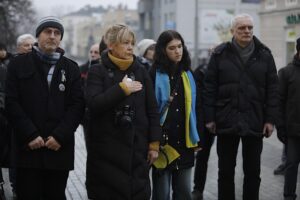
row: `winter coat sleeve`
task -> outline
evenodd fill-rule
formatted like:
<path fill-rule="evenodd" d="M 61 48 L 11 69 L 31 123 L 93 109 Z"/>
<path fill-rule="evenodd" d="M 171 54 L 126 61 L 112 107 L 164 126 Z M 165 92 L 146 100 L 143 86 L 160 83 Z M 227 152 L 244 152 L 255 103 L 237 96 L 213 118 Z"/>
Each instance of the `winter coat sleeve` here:
<path fill-rule="evenodd" d="M 66 143 L 68 143 L 68 141 L 72 140 L 74 133 L 76 130 L 83 116 L 85 106 L 83 92 L 81 84 L 80 73 L 79 68 L 78 66 L 71 63 L 72 66 L 70 70 L 70 80 L 71 82 L 69 90 L 70 91 L 67 98 L 65 105 L 66 105 L 66 111 L 63 118 L 60 122 L 58 126 L 56 127 L 52 133 L 52 136 L 62 145 Z"/>
<path fill-rule="evenodd" d="M 279 75 L 279 114 L 277 126 L 276 125 L 277 131 L 277 135 L 279 140 L 284 143 L 286 142 L 287 133 L 286 124 L 286 114 L 285 109 L 287 101 L 287 91 L 288 93 L 287 80 L 285 70 L 285 68 L 279 70 L 278 77 Z"/>
<path fill-rule="evenodd" d="M 144 86 L 142 86 L 146 88 L 146 101 L 147 113 L 149 121 L 149 141 L 151 142 L 156 141 L 160 141 L 161 139 L 162 132 L 161 127 L 159 121 L 160 116 L 158 106 L 156 101 L 154 89 L 152 83 L 150 76 L 146 70 L 143 70 L 145 79 Z"/>
<path fill-rule="evenodd" d="M 217 60 L 216 54 L 213 54 L 209 62 L 207 70 L 205 75 L 203 89 L 203 106 L 205 123 L 212 122 L 216 121 L 215 120 L 215 106 L 216 98 L 218 87 L 218 68 L 216 58 Z"/>
<path fill-rule="evenodd" d="M 266 88 L 265 111 L 265 123 L 270 123 L 275 124 L 277 119 L 278 113 L 278 99 L 279 101 L 278 92 L 278 77 L 276 68 L 274 60 L 272 55 L 270 54 L 269 53 L 268 72 L 265 74 L 267 75 L 266 80 Z"/>
<path fill-rule="evenodd" d="M 19 102 L 20 102 L 20 99 L 18 93 L 18 87 L 17 68 L 20 67 L 17 62 L 13 59 L 12 60 L 8 66 L 7 70 L 6 89 L 5 87 L 6 95 L 5 105 L 9 120 L 13 126 L 16 130 L 17 137 L 20 144 L 27 145 L 30 141 L 39 136 L 38 130 L 37 128 L 29 117 L 27 116 Z"/>

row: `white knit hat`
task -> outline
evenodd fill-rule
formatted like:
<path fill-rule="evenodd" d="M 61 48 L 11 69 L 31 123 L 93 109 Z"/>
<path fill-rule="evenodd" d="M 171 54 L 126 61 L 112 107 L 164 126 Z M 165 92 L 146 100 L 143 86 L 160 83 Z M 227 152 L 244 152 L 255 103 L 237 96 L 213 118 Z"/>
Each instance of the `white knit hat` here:
<path fill-rule="evenodd" d="M 157 43 L 154 40 L 150 39 L 144 39 L 140 41 L 137 45 L 137 51 L 139 52 L 137 52 L 139 56 L 143 57 L 146 52 L 146 50 L 152 45 Z"/>

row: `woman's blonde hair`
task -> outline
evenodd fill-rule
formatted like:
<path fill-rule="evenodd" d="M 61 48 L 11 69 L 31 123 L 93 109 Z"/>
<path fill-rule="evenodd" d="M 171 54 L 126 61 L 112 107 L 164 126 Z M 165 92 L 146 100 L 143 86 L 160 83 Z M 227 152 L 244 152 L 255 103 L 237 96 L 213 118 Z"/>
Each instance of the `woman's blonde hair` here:
<path fill-rule="evenodd" d="M 135 44 L 136 40 L 134 32 L 126 25 L 124 24 L 115 24 L 111 26 L 107 29 L 107 30 L 104 36 L 105 37 L 105 41 L 107 45 L 118 43 L 121 43 L 128 39 L 131 35 L 133 40 L 133 45 Z"/>

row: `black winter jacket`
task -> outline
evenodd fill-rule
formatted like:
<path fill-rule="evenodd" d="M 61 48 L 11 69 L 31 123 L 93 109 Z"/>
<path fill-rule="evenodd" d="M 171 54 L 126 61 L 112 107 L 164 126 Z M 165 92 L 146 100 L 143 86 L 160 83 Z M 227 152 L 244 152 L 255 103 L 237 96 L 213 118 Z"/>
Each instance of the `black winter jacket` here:
<path fill-rule="evenodd" d="M 204 87 L 204 104 L 205 114 L 204 119 L 208 122 L 216 122 L 217 134 L 231 134 L 244 136 L 249 135 L 262 136 L 263 128 L 264 123 L 270 123 L 275 124 L 278 106 L 278 78 L 276 68 L 273 57 L 269 49 L 265 46 L 254 36 L 255 49 L 246 64 L 241 60 L 236 49 L 231 42 L 223 43 L 215 49 L 210 60 L 205 78 Z"/>
<path fill-rule="evenodd" d="M 279 70 L 279 82 L 280 88 L 279 86 L 280 102 L 280 122 L 277 127 L 278 131 L 279 137 L 285 137 L 289 136 L 292 137 L 297 136 L 295 137 L 300 137 L 300 92 L 299 88 L 300 86 L 300 60 L 298 56 L 299 55 L 295 55 L 293 62 L 289 64 L 285 67 Z"/>
<path fill-rule="evenodd" d="M 183 81 L 180 75 L 181 70 L 176 70 L 175 74 L 172 77 L 171 72 L 167 72 L 170 78 L 170 91 L 174 91 L 173 90 L 176 84 L 177 78 L 179 78 L 178 87 L 176 94 L 168 109 L 168 112 L 163 127 L 163 134 L 166 136 L 161 139 L 161 144 L 165 143 L 165 137 L 168 138 L 168 144 L 175 148 L 180 155 L 179 159 L 176 159 L 169 167 L 170 170 L 177 169 L 183 169 L 190 168 L 194 166 L 194 148 L 186 148 L 185 129 L 185 103 L 184 88 Z M 200 94 L 199 87 L 197 87 L 196 95 L 196 109 L 198 134 L 201 134 L 199 128 L 200 103 Z M 156 66 L 153 66 L 150 72 L 153 82 L 155 87 Z"/>
<path fill-rule="evenodd" d="M 84 100 L 80 82 L 80 72 L 77 64 L 62 55 L 56 65 L 53 75 L 50 88 L 48 87 L 47 76 L 42 68 L 44 64 L 33 50 L 33 52 L 17 56 L 9 62 L 6 85 L 6 107 L 9 119 L 13 127 L 16 138 L 16 153 L 17 167 L 44 169 L 70 170 L 74 168 L 74 134 L 82 117 L 84 109 Z M 60 143 L 61 147 L 57 152 L 46 148 L 42 148 L 35 150 L 28 149 L 28 143 L 39 136 L 46 138 L 51 135 Z M 66 77 L 63 81 L 63 73 Z"/>
<path fill-rule="evenodd" d="M 150 198 L 151 192 L 149 178 L 149 166 L 147 159 L 148 146 L 150 142 L 157 141 L 161 138 L 161 129 L 159 125 L 159 114 L 151 79 L 145 68 L 134 58 L 133 64 L 125 71 L 121 71 L 117 67 L 109 58 L 107 51 L 101 55 L 101 63 L 97 65 L 93 65 L 90 70 L 88 75 L 86 93 L 86 98 L 90 114 L 90 118 L 88 132 L 88 137 L 90 141 L 87 158 L 86 185 L 89 198 L 107 200 L 111 199 L 118 200 L 145 200 Z M 142 83 L 143 87 L 141 91 L 126 96 L 119 84 L 126 74 L 130 77 L 134 76 L 134 79 Z M 117 112 L 124 110 L 124 105 L 130 105 L 130 110 L 134 111 L 132 118 L 132 127 L 121 127 L 116 120 L 117 116 Z"/>

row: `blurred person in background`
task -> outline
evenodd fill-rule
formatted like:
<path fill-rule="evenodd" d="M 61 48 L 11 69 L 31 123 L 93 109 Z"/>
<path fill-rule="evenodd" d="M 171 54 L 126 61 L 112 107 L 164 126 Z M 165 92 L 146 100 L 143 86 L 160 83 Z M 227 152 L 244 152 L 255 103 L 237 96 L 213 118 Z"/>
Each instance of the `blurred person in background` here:
<path fill-rule="evenodd" d="M 203 194 L 205 186 L 206 181 L 208 164 L 211 148 L 213 144 L 215 139 L 215 135 L 210 133 L 206 127 L 205 126 L 203 115 L 200 115 L 200 118 L 198 120 L 198 124 L 199 130 L 201 130 L 202 135 L 200 143 L 202 148 L 202 150 L 197 152 L 196 157 L 196 162 L 194 172 L 194 186 L 192 194 L 193 196 L 193 200 L 203 200 Z M 213 48 L 212 47 L 209 51 L 209 57 L 203 60 L 202 64 L 201 64 L 195 69 L 194 74 L 195 79 L 200 95 L 199 99 L 200 103 L 198 108 L 200 113 L 203 113 L 203 89 L 204 79 L 207 69 L 208 62 L 211 54 L 213 50 Z"/>
<path fill-rule="evenodd" d="M 90 47 L 89 54 L 89 58 L 87 62 L 80 66 L 80 68 L 81 78 L 84 86 L 87 78 L 88 71 L 93 64 L 95 64 L 99 63 L 100 56 L 99 49 L 99 43 L 95 43 Z"/>
<path fill-rule="evenodd" d="M 9 167 L 10 163 L 10 147 L 11 149 L 10 142 L 10 134 L 11 134 L 10 130 L 6 116 L 5 109 L 5 82 L 7 74 L 7 67 L 12 57 L 12 54 L 8 52 L 5 44 L 1 43 L 0 44 L 0 131 L 0 183 L 0 198 L 5 198 L 4 196 L 4 192 L 3 188 L 4 182 L 3 178 L 2 169 L 1 167 L 5 167 L 5 168 Z"/>
<path fill-rule="evenodd" d="M 102 37 L 100 44 L 94 44 L 90 47 L 89 56 L 89 60 L 84 64 L 80 66 L 81 79 L 82 85 L 83 90 L 85 91 L 86 86 L 86 82 L 88 74 L 88 72 L 92 65 L 99 64 L 99 63 L 101 59 L 101 53 L 105 50 L 107 49 L 107 45 L 105 44 L 104 37 Z M 87 134 L 88 130 L 89 116 L 88 112 L 89 112 L 87 107 L 86 106 L 85 113 L 83 119 L 81 123 L 83 127 L 83 129 L 85 140 L 86 147 L 88 151 L 88 149 L 87 144 L 88 146 L 89 142 L 87 142 L 88 138 Z"/>
<path fill-rule="evenodd" d="M 244 172 L 243 195 L 243 200 L 258 200 L 259 196 L 261 163 L 261 156 L 263 145 L 263 138 L 271 137 L 278 114 L 278 80 L 276 68 L 274 60 L 270 50 L 253 35 L 253 18 L 247 14 L 238 14 L 232 20 L 231 25 L 232 41 L 223 43 L 215 48 L 212 54 L 204 80 L 203 100 L 204 106 L 204 112 L 206 127 L 212 134 L 217 134 L 218 174 L 218 200 L 235 200 L 235 185 L 234 180 L 237 154 L 240 141 L 242 142 L 243 170 Z"/>
<path fill-rule="evenodd" d="M 191 60 L 183 39 L 181 35 L 177 32 L 172 30 L 168 30 L 161 33 L 157 41 L 155 48 L 154 62 L 150 72 L 151 77 L 154 82 L 155 92 L 161 114 L 160 123 L 163 130 L 163 136 L 161 139 L 161 145 L 167 144 L 171 146 L 178 152 L 180 156 L 172 162 L 163 170 L 153 167 L 152 179 L 153 181 L 153 189 L 152 200 L 169 200 L 172 187 L 172 199 L 181 200 L 192 200 L 191 190 L 192 174 L 192 168 L 194 165 L 194 155 L 195 151 L 198 147 L 199 137 L 199 133 L 197 124 L 199 115 L 197 108 L 199 108 L 199 92 L 191 70 Z"/>
<path fill-rule="evenodd" d="M 149 71 L 153 63 L 153 62 L 155 47 L 156 42 L 154 40 L 150 39 L 142 39 L 137 45 L 137 49 L 138 55 L 137 57 L 138 59 L 143 65 Z"/>
<path fill-rule="evenodd" d="M 284 200 L 295 200 L 297 197 L 296 193 L 298 172 L 298 168 L 300 160 L 300 105 L 300 89 L 299 91 L 300 83 L 300 38 L 298 38 L 296 42 L 296 49 L 297 51 L 292 62 L 285 67 L 279 70 L 279 83 L 280 105 L 280 118 L 279 123 L 277 127 L 277 131 L 278 137 L 285 145 L 287 149 L 286 153 L 287 153 L 285 172 L 284 193 Z"/>
<path fill-rule="evenodd" d="M 36 39 L 30 34 L 22 34 L 24 35 L 20 35 L 17 39 L 17 54 L 22 54 L 27 53 L 32 51 L 32 48 L 34 44 L 36 41 Z"/>
<path fill-rule="evenodd" d="M 131 29 L 127 26 L 122 24 L 115 24 L 108 28 L 105 34 L 105 40 L 109 49 L 101 54 L 101 63 L 92 66 L 88 73 L 86 92 L 86 100 L 90 115 L 88 133 L 88 148 L 86 172 L 86 186 L 89 199 L 120 199 L 143 200 L 150 199 L 151 192 L 149 174 L 150 165 L 157 159 L 159 148 L 159 141 L 161 137 L 161 129 L 159 125 L 159 114 L 151 79 L 147 71 L 137 60 L 133 53 L 135 41 L 135 35 Z"/>
<path fill-rule="evenodd" d="M 64 28 L 59 18 L 50 16 L 41 19 L 38 23 L 36 29 L 37 42 L 33 47 L 31 52 L 17 56 L 9 62 L 6 84 L 6 98 L 5 105 L 9 120 L 13 127 L 16 159 L 16 168 L 17 196 L 19 200 L 54 200 L 66 200 L 65 191 L 70 170 L 74 169 L 74 134 L 81 120 L 84 110 L 84 103 L 83 94 L 80 81 L 80 74 L 78 66 L 75 62 L 65 57 L 63 49 L 59 48 L 64 32 Z"/>

